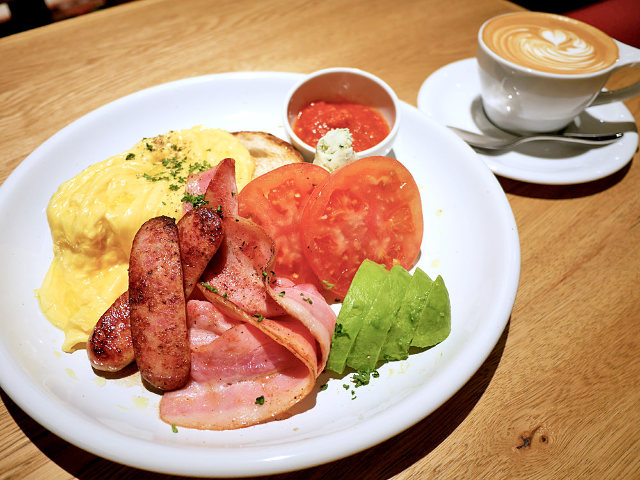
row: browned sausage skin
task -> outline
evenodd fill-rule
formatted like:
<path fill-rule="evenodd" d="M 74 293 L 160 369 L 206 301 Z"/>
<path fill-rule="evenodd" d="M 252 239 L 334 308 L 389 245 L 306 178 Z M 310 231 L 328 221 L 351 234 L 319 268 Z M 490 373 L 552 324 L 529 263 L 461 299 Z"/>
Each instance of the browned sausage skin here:
<path fill-rule="evenodd" d="M 177 224 L 179 236 L 180 254 L 182 263 L 185 298 L 188 298 L 210 260 L 219 248 L 223 235 L 222 221 L 219 215 L 210 208 L 201 207 L 187 213 Z M 128 291 L 120 296 L 100 318 L 89 338 L 87 352 L 91 365 L 97 370 L 109 372 L 117 372 L 136 360 L 132 341 Z"/>
<path fill-rule="evenodd" d="M 171 390 L 179 388 L 188 381 L 190 369 L 190 359 L 183 278 L 177 227 L 173 218 L 162 216 L 147 220 L 134 237 L 130 258 L 129 271 L 129 302 L 132 338 L 136 361 L 142 376 L 148 383 L 161 390 Z"/>
<path fill-rule="evenodd" d="M 186 213 L 178 223 L 180 250 L 183 272 L 185 299 L 189 297 L 209 262 L 220 246 L 223 236 L 223 226 L 221 218 L 212 208 L 200 207 Z"/>
<path fill-rule="evenodd" d="M 115 372 L 124 368 L 135 360 L 131 336 L 128 290 L 120 296 L 99 319 L 89 338 L 87 349 L 88 357 L 93 368 L 100 371 Z"/>

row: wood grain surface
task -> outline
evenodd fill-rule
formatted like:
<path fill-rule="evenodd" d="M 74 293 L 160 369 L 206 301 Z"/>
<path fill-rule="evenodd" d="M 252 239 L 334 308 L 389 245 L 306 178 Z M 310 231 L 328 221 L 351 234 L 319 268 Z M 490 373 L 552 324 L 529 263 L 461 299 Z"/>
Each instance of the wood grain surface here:
<path fill-rule="evenodd" d="M 640 478 L 640 430 L 637 425 L 640 409 L 640 171 L 638 154 L 624 169 L 604 179 L 574 186 L 542 186 L 499 178 L 513 210 L 519 231 L 522 251 L 522 271 L 517 299 L 508 325 L 487 361 L 461 390 L 430 416 L 392 439 L 351 457 L 310 469 L 270 477 L 284 480 L 337 478 L 396 479 L 431 478 L 544 479 L 559 478 L 620 479 Z M 247 0 L 142 0 L 0 39 L 0 181 L 4 179 L 37 146 L 72 121 L 106 103 L 143 88 L 186 77 L 226 71 L 280 71 L 307 72 L 331 66 L 354 66 L 384 77 L 404 101 L 415 105 L 418 89 L 427 76 L 447 63 L 474 55 L 476 32 L 486 18 L 520 8 L 499 0 L 473 0 L 371 2 L 364 0 L 345 2 L 277 1 L 260 3 Z M 170 478 L 130 468 L 94 456 L 53 435 L 31 419 L 0 390 L 0 478 L 33 479 Z M 622 85 L 640 77 L 636 70 L 617 73 L 608 86 Z M 640 120 L 640 97 L 626 102 L 636 121 Z"/>

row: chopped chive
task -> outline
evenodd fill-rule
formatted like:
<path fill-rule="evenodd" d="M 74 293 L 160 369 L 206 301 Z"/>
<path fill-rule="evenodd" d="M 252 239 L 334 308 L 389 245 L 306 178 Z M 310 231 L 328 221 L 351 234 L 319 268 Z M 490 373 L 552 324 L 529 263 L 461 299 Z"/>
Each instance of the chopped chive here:
<path fill-rule="evenodd" d="M 219 293 L 218 292 L 217 288 L 211 285 L 206 282 L 200 282 L 200 284 L 208 290 L 215 293 Z"/>

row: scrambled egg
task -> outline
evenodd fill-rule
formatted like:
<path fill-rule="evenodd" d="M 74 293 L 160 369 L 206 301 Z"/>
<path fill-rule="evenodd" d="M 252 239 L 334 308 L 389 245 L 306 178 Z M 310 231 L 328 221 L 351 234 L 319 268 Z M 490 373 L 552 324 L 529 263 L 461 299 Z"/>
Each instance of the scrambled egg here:
<path fill-rule="evenodd" d="M 235 159 L 238 190 L 245 186 L 252 177 L 255 166 L 248 149 L 231 134 L 221 130 L 196 127 L 187 130 L 173 131 L 157 137 L 144 139 L 129 150 L 90 167 L 60 186 L 51 199 L 46 211 L 53 241 L 54 258 L 41 287 L 36 293 L 45 316 L 66 334 L 62 349 L 67 353 L 83 346 L 98 319 L 121 293 L 128 289 L 128 269 L 129 255 L 133 238 L 141 225 L 150 218 L 164 214 L 179 219 L 182 215 L 182 201 L 187 174 L 207 170 L 229 156 Z"/>

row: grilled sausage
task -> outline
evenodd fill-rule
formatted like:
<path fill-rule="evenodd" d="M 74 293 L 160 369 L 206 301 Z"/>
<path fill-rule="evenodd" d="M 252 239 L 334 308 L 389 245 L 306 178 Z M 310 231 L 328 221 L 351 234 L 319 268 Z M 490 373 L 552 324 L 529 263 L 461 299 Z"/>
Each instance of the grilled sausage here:
<path fill-rule="evenodd" d="M 131 338 L 128 291 L 117 298 L 105 313 L 100 317 L 89 338 L 87 352 L 92 367 L 99 371 L 115 372 L 122 369 L 134 361 L 135 357 Z"/>
<path fill-rule="evenodd" d="M 190 353 L 186 320 L 186 310 L 178 234 L 178 230 L 174 219 L 164 216 L 151 219 L 144 223 L 135 236 L 131 251 L 129 269 L 129 301 L 133 346 L 136 360 L 143 379 L 160 390 L 171 390 L 179 388 L 188 381 L 190 370 Z"/>
<path fill-rule="evenodd" d="M 185 298 L 188 299 L 210 260 L 219 248 L 223 237 L 223 229 L 221 217 L 212 209 L 205 207 L 200 207 L 186 213 L 178 223 L 180 252 L 182 263 Z"/>

